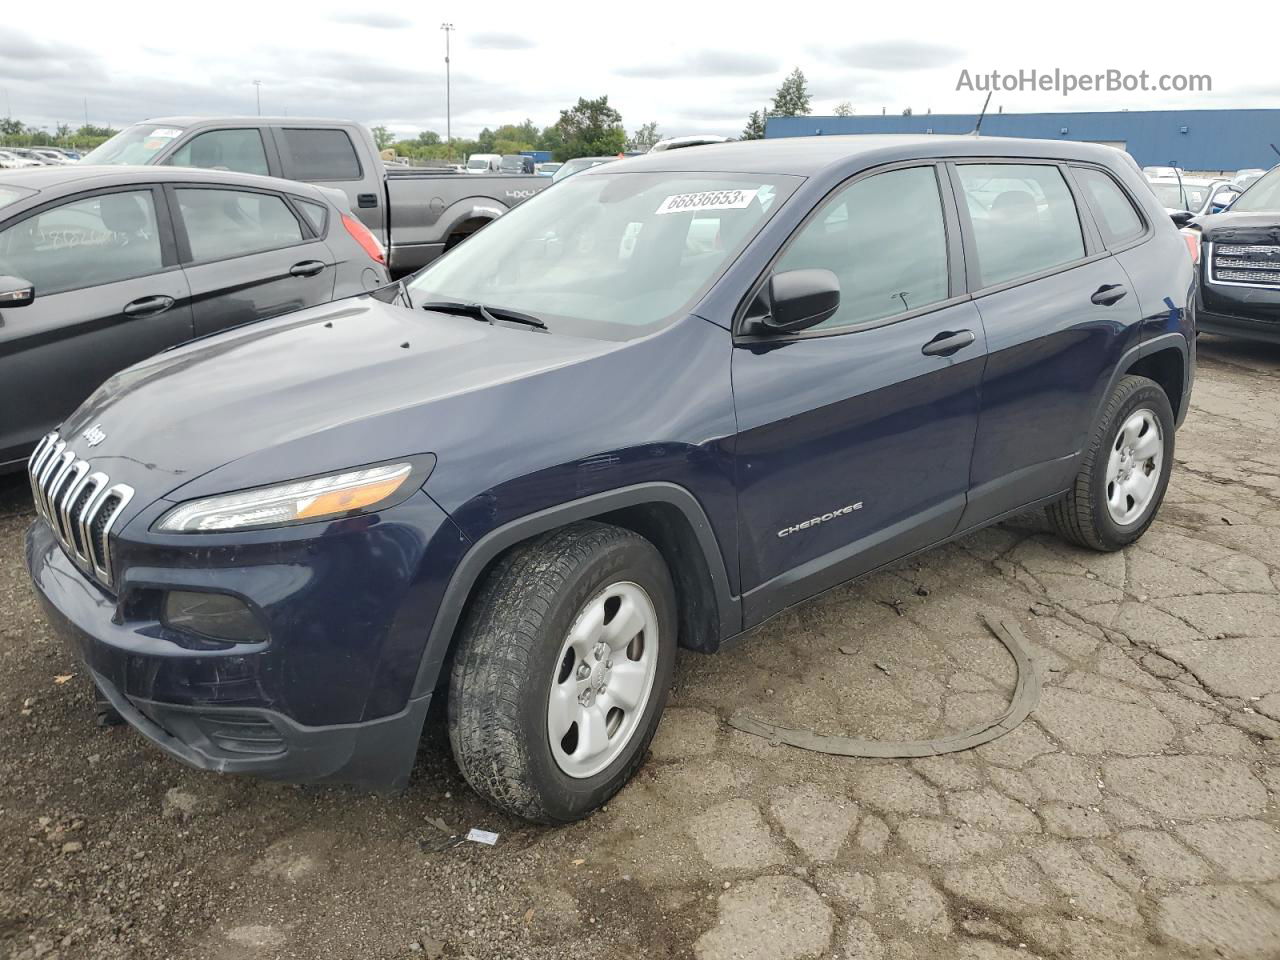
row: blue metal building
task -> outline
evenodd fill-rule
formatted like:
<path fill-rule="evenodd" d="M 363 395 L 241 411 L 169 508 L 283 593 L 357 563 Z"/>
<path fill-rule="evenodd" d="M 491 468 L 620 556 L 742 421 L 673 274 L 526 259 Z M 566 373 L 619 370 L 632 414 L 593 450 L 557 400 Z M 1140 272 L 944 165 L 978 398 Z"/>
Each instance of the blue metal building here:
<path fill-rule="evenodd" d="M 1201 110 L 1177 110 L 1012 114 L 988 113 L 980 129 L 983 135 L 1072 140 L 1104 143 L 1125 149 L 1142 165 L 1175 165 L 1192 171 L 1230 171 L 1252 167 L 1269 168 L 1280 159 L 1268 144 L 1280 145 L 1280 109 L 1209 109 Z M 886 133 L 966 134 L 973 131 L 977 114 L 917 114 L 909 116 L 881 115 L 774 117 L 767 120 L 766 137 Z"/>

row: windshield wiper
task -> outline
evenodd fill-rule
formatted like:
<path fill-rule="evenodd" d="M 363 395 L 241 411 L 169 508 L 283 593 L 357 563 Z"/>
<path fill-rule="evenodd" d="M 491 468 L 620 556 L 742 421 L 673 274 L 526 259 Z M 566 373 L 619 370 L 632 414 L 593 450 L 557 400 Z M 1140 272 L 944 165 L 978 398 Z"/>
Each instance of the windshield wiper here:
<path fill-rule="evenodd" d="M 494 325 L 499 320 L 517 323 L 543 330 L 548 330 L 547 324 L 536 317 L 502 307 L 491 307 L 478 303 L 467 303 L 456 301 L 433 301 L 418 305 L 424 310 L 458 314 L 471 316 Z"/>

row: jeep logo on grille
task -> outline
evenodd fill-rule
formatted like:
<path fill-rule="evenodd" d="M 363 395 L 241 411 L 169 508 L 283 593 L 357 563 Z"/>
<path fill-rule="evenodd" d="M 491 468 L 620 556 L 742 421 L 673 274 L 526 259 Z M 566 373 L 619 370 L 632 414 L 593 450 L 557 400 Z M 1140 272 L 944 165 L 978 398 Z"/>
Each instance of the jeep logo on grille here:
<path fill-rule="evenodd" d="M 95 447 L 106 439 L 106 434 L 99 423 L 91 426 L 82 433 L 82 437 L 90 448 Z"/>

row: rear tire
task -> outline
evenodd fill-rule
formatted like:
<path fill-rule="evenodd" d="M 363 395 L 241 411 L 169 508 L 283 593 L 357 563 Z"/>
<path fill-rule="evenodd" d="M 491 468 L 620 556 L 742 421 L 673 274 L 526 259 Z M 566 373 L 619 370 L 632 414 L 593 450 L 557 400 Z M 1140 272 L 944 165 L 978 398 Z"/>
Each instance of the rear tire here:
<path fill-rule="evenodd" d="M 642 762 L 665 705 L 675 659 L 676 639 L 675 596 L 670 574 L 659 552 L 650 542 L 626 529 L 591 521 L 572 524 L 515 547 L 497 562 L 473 599 L 461 630 L 450 683 L 448 726 L 454 758 L 471 787 L 503 810 L 539 822 L 567 823 L 584 817 L 617 793 Z"/>
<path fill-rule="evenodd" d="M 1046 509 L 1051 523 L 1060 537 L 1079 546 L 1107 552 L 1117 551 L 1139 539 L 1153 521 L 1165 495 L 1173 461 L 1175 420 L 1167 395 L 1158 384 L 1144 376 L 1125 376 L 1119 381 L 1105 407 L 1069 493 Z"/>

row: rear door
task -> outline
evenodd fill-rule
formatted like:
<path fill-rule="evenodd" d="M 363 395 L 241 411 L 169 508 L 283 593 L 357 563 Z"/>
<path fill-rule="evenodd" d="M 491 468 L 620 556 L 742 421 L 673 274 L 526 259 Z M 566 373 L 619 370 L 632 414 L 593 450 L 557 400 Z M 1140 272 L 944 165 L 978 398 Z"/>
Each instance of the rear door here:
<path fill-rule="evenodd" d="M 1122 265 L 1103 248 L 1091 217 L 1082 215 L 1064 166 L 1055 162 L 1022 160 L 955 161 L 951 169 L 965 230 L 968 278 L 989 342 L 968 503 L 961 527 L 969 527 L 1065 490 L 1076 470 L 1076 457 L 1094 431 L 1098 400 L 1123 352 L 1139 338 L 1140 309 Z"/>
<path fill-rule="evenodd" d="M 370 168 L 361 159 L 361 152 L 347 129 L 336 127 L 281 126 L 273 128 L 285 178 L 332 187 L 347 194 L 354 214 L 388 247 L 389 213 L 386 208 L 386 194 L 381 166 Z M 365 155 L 372 156 L 375 148 L 370 139 L 366 144 Z"/>
<path fill-rule="evenodd" d="M 21 277 L 35 285 L 36 298 L 30 305 L 0 310 L 0 464 L 25 456 L 36 439 L 56 426 L 111 375 L 132 364 L 191 337 L 194 328 L 188 286 L 182 272 L 163 192 L 158 187 L 133 185 L 62 198 L 0 224 L 0 273 Z"/>
<path fill-rule="evenodd" d="M 332 252 L 318 235 L 315 227 L 283 193 L 242 187 L 192 183 L 165 186 L 175 217 L 175 232 L 179 252 L 190 287 L 195 331 L 198 336 L 327 302 L 333 298 L 336 271 Z"/>

